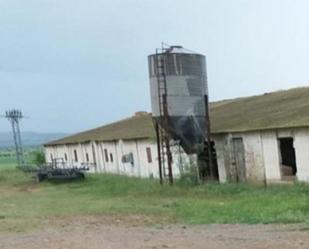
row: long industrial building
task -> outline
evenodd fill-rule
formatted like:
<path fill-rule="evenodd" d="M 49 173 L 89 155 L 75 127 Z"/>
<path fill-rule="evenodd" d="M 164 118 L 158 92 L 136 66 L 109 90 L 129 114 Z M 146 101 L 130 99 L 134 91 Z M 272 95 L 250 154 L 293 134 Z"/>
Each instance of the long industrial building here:
<path fill-rule="evenodd" d="M 214 162 L 217 166 L 218 172 L 218 181 L 223 182 L 229 181 L 238 182 L 242 181 L 271 183 L 290 180 L 309 181 L 309 87 L 303 87 L 269 93 L 261 95 L 214 102 L 210 104 L 211 130 L 211 138 L 215 145 L 215 155 Z M 73 135 L 45 144 L 46 161 L 50 162 L 54 158 L 64 158 L 68 165 L 77 166 L 84 164 L 91 165 L 91 172 L 105 172 L 143 177 L 158 177 L 158 163 L 157 148 L 153 123 L 151 113 L 139 112 L 132 117 L 107 125 Z M 173 156 L 173 174 L 178 175 L 190 165 L 190 157 L 184 151 L 179 144 L 175 143 L 171 145 Z"/>

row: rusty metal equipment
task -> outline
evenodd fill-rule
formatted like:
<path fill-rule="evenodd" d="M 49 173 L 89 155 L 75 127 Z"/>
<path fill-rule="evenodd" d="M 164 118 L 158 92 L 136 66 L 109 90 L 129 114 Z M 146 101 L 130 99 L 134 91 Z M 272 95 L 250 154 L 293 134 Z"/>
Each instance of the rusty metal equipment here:
<path fill-rule="evenodd" d="M 89 170 L 89 164 L 85 164 L 84 163 L 82 167 L 71 167 L 67 165 L 63 158 L 54 158 L 51 163 L 41 166 L 37 169 L 34 172 L 34 176 L 38 182 L 40 182 L 46 180 L 68 180 L 79 179 L 83 179 L 86 177 L 85 176 L 84 172 Z"/>
<path fill-rule="evenodd" d="M 159 111 L 161 119 L 159 123 L 155 121 L 155 128 L 157 140 L 158 160 L 159 171 L 160 183 L 163 184 L 163 178 L 168 177 L 169 182 L 172 186 L 173 182 L 172 161 L 172 155 L 170 147 L 169 117 L 167 103 L 167 96 L 166 73 L 166 63 L 164 54 L 166 51 L 163 45 L 161 49 L 156 49 L 156 58 L 155 62 L 157 83 L 158 99 Z"/>

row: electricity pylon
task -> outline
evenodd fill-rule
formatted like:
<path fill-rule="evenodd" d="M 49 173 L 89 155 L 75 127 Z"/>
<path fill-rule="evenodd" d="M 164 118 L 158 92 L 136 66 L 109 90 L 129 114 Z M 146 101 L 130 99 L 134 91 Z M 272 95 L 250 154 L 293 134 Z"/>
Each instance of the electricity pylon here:
<path fill-rule="evenodd" d="M 16 153 L 16 157 L 19 168 L 20 167 L 24 165 L 23 149 L 22 144 L 20 129 L 19 122 L 20 124 L 20 120 L 25 116 L 23 116 L 21 111 L 16 109 L 13 109 L 6 111 L 4 117 L 8 119 L 10 121 L 12 128 L 13 135 Z"/>

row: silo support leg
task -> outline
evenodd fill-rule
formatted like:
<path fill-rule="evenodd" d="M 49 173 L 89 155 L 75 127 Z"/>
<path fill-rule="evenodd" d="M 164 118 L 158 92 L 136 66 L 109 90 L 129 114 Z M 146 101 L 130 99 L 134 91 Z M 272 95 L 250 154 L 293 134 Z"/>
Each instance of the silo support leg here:
<path fill-rule="evenodd" d="M 155 124 L 155 128 L 157 141 L 157 145 L 158 161 L 158 165 L 159 173 L 160 183 L 162 186 L 163 182 L 162 165 L 161 150 L 160 141 L 160 137 L 159 126 L 156 122 Z"/>

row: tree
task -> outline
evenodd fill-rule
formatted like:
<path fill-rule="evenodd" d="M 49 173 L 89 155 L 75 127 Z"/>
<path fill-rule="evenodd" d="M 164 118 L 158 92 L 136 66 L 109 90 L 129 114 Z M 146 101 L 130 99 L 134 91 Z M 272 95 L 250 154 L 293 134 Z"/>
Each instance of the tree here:
<path fill-rule="evenodd" d="M 46 160 L 45 159 L 45 155 L 43 151 L 39 150 L 40 151 L 36 151 L 32 152 L 33 156 L 33 163 L 37 165 L 40 165 L 45 164 Z"/>

